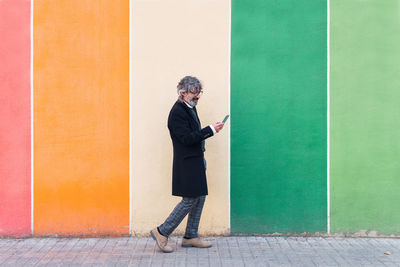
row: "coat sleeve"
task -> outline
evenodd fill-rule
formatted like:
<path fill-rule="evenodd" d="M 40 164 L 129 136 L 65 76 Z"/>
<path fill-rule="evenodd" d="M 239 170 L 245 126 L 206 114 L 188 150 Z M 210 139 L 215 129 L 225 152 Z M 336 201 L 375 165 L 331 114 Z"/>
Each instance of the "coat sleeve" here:
<path fill-rule="evenodd" d="M 200 142 L 212 136 L 213 136 L 213 131 L 209 126 L 205 127 L 200 130 L 193 131 L 190 126 L 188 119 L 182 114 L 178 112 L 173 112 L 170 117 L 168 121 L 168 127 L 171 132 L 179 141 L 185 145 L 189 146 Z"/>

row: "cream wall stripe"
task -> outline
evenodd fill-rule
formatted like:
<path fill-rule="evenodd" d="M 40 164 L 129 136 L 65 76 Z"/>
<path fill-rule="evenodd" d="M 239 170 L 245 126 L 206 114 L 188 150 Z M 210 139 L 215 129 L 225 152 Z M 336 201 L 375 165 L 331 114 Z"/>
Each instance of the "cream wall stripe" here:
<path fill-rule="evenodd" d="M 186 75 L 196 75 L 203 83 L 205 92 L 198 107 L 199 115 L 204 126 L 221 120 L 229 111 L 229 62 L 230 30 L 229 26 L 230 0 L 209 1 L 166 0 L 162 1 L 133 0 L 131 32 L 132 52 L 131 56 L 132 64 L 131 76 L 132 82 L 131 100 L 132 104 L 132 179 L 132 233 L 138 235 L 147 234 L 154 227 L 162 223 L 172 210 L 180 198 L 171 196 L 172 146 L 167 127 L 168 114 L 177 97 L 176 86 L 179 80 Z M 207 140 L 206 155 L 208 166 L 207 174 L 209 191 L 200 226 L 200 234 L 223 234 L 229 232 L 229 131 L 230 121 L 229 119 L 226 128 L 215 136 Z M 182 223 L 176 234 L 183 232 L 186 223 Z"/>

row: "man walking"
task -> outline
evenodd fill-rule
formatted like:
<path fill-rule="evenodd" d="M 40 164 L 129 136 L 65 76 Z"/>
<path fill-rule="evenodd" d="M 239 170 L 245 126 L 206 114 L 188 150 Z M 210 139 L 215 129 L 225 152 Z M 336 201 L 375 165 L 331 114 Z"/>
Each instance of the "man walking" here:
<path fill-rule="evenodd" d="M 150 231 L 152 237 L 163 252 L 173 252 L 172 247 L 168 246 L 168 237 L 178 226 L 187 214 L 189 214 L 185 234 L 182 240 L 182 247 L 199 247 L 204 248 L 212 246 L 211 242 L 202 240 L 198 236 L 198 229 L 205 198 L 208 193 L 206 177 L 206 161 L 204 157 L 205 145 L 205 140 L 221 130 L 225 124 L 221 122 L 217 122 L 202 129 L 196 109 L 196 106 L 203 92 L 201 83 L 196 77 L 186 76 L 179 83 L 177 87 L 178 95 L 178 100 L 171 109 L 168 119 L 168 126 L 173 145 L 173 173 L 172 194 L 175 196 L 181 196 L 182 200 L 174 209 L 163 224 Z"/>

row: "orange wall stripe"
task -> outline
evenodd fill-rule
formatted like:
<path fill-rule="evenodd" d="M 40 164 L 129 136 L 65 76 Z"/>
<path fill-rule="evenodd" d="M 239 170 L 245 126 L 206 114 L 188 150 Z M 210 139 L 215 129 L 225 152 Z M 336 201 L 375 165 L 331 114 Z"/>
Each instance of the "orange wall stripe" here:
<path fill-rule="evenodd" d="M 116 235 L 129 234 L 129 0 L 104 0 L 100 1 L 82 0 L 34 0 L 34 7 L 34 232 L 35 236 L 56 234 L 65 236 Z"/>

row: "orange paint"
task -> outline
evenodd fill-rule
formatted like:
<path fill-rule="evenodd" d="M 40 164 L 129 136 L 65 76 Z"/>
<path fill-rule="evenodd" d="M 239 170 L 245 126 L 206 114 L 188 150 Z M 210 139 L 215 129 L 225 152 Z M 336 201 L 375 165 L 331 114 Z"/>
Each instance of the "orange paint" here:
<path fill-rule="evenodd" d="M 35 236 L 55 234 L 67 236 L 114 235 L 129 234 L 129 0 L 103 0 L 99 1 L 85 0 L 34 0 L 34 206 L 34 232 Z"/>

